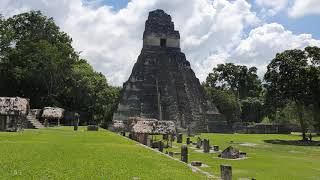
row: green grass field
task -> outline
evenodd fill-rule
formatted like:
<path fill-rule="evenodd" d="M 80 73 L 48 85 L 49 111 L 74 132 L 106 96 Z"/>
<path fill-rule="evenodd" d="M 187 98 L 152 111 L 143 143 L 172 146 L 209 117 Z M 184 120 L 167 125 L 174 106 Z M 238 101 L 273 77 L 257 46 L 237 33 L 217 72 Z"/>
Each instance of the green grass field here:
<path fill-rule="evenodd" d="M 198 173 L 192 172 L 190 168 L 179 162 L 162 155 L 126 139 L 116 134 L 103 130 L 96 132 L 88 132 L 82 127 L 78 132 L 74 132 L 72 127 L 61 127 L 38 130 L 27 130 L 18 133 L 0 132 L 0 179 L 139 179 L 206 179 L 203 175 Z"/>
<path fill-rule="evenodd" d="M 27 130 L 16 133 L 0 132 L 0 179 L 205 179 L 207 177 L 198 172 L 194 172 L 184 164 L 169 158 L 164 155 L 157 153 L 119 135 L 103 130 L 96 132 L 87 132 L 83 126 L 78 132 L 74 132 L 72 127 L 60 127 L 38 130 Z M 262 140 L 282 139 L 283 140 L 297 140 L 301 138 L 295 135 L 256 135 L 234 134 L 202 134 L 202 138 L 210 138 L 210 144 L 217 144 L 222 149 L 230 145 L 230 141 L 235 141 L 232 145 L 248 153 L 248 158 L 243 160 L 224 160 L 218 159 L 216 153 L 205 154 L 198 152 L 190 146 L 189 151 L 189 161 L 199 160 L 209 166 L 200 169 L 220 177 L 219 164 L 231 164 L 233 169 L 233 175 L 234 179 L 243 178 L 252 178 L 269 180 L 278 179 L 298 180 L 305 179 L 320 179 L 320 146 L 305 146 L 283 145 L 266 143 Z M 175 148 L 168 149 L 168 151 L 180 151 L 180 144 L 174 144 Z M 240 142 L 255 146 L 243 146 L 239 144 Z M 313 140 L 320 140 L 319 136 Z M 181 158 L 177 156 L 174 158 Z"/>
<path fill-rule="evenodd" d="M 274 140 L 278 139 L 283 140 L 300 140 L 302 137 L 295 135 L 285 135 L 263 134 L 202 134 L 201 138 L 208 138 L 210 141 L 210 145 L 219 145 L 221 150 L 231 145 L 231 146 L 236 147 L 242 151 L 247 152 L 249 158 L 241 160 L 226 160 L 217 158 L 218 153 L 213 153 L 207 154 L 198 152 L 197 149 L 191 148 L 189 152 L 190 156 L 189 157 L 190 161 L 198 160 L 210 166 L 201 169 L 215 175 L 220 176 L 219 172 L 220 164 L 228 164 L 232 165 L 233 173 L 233 179 L 246 178 L 254 178 L 258 180 L 300 180 L 304 179 L 311 180 L 320 180 L 320 146 L 308 146 L 286 145 L 266 143 L 263 140 Z M 178 151 L 181 149 L 179 148 L 174 148 L 169 151 Z M 320 137 L 317 137 L 312 139 L 319 141 Z M 191 139 L 196 143 L 196 137 Z M 181 144 L 175 144 L 175 146 L 179 147 Z M 233 144 L 229 142 L 233 140 Z M 239 144 L 244 143 L 244 146 Z"/>

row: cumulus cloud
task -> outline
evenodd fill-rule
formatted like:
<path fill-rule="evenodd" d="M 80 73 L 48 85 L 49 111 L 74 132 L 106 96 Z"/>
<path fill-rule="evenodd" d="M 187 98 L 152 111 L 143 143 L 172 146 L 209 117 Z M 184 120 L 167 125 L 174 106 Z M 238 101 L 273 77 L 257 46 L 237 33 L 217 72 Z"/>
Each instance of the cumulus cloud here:
<path fill-rule="evenodd" d="M 320 1 L 318 0 L 295 0 L 291 8 L 289 8 L 288 13 L 290 17 L 296 18 L 301 17 L 307 15 L 316 14 L 320 14 Z"/>
<path fill-rule="evenodd" d="M 252 10 L 250 4 L 244 0 L 235 0 L 231 1 L 223 0 L 147 0 L 131 0 L 125 8 L 115 12 L 111 6 L 102 5 L 100 0 L 92 1 L 88 4 L 81 0 L 14 0 L 0 0 L 0 12 L 7 17 L 22 12 L 33 10 L 40 10 L 46 15 L 54 18 L 63 31 L 67 32 L 73 39 L 73 45 L 77 51 L 82 51 L 81 56 L 89 61 L 94 69 L 105 74 L 109 82 L 114 85 L 121 85 L 128 77 L 142 47 L 142 38 L 145 22 L 149 11 L 156 9 L 162 9 L 171 15 L 175 24 L 175 29 L 180 31 L 182 51 L 186 53 L 187 58 L 199 79 L 203 81 L 215 65 L 229 61 L 256 65 L 260 65 L 272 59 L 276 52 L 292 47 L 300 47 L 312 43 L 318 44 L 317 40 L 312 39 L 311 35 L 295 35 L 278 24 L 261 25 L 261 21 Z M 251 33 L 245 38 L 245 29 L 252 29 Z"/>
<path fill-rule="evenodd" d="M 241 42 L 233 52 L 231 52 L 229 57 L 232 62 L 244 64 L 251 66 L 255 66 L 258 67 L 260 75 L 263 75 L 269 62 L 274 58 L 276 53 L 279 53 L 287 49 L 302 49 L 308 46 L 320 46 L 320 40 L 316 40 L 312 38 L 312 35 L 308 34 L 294 34 L 290 31 L 286 30 L 282 25 L 275 23 L 265 24 L 252 30 L 247 38 L 243 39 Z"/>
<path fill-rule="evenodd" d="M 142 35 L 145 21 L 149 11 L 160 8 L 163 9 L 172 16 L 177 29 L 181 34 L 181 44 L 197 75 L 203 78 L 210 71 L 215 62 L 213 54 L 230 49 L 240 41 L 245 27 L 257 25 L 259 21 L 254 12 L 250 11 L 251 5 L 244 0 L 237 0 L 230 2 L 226 0 L 191 0 L 187 1 L 183 0 L 133 0 L 128 3 L 127 7 L 116 12 L 109 6 L 97 6 L 96 3 L 85 4 L 80 0 L 64 0 L 54 1 L 44 0 L 40 1 L 36 0 L 20 0 L 14 1 L 6 0 L 1 2 L 1 11 L 8 16 L 21 12 L 33 9 L 43 11 L 46 15 L 54 17 L 63 30 L 70 34 L 74 41 L 73 44 L 77 51 L 82 51 L 82 57 L 86 58 L 93 65 L 96 70 L 104 73 L 112 84 L 120 85 L 127 79 L 136 60 L 142 45 Z M 96 2 L 100 5 L 100 0 Z"/>

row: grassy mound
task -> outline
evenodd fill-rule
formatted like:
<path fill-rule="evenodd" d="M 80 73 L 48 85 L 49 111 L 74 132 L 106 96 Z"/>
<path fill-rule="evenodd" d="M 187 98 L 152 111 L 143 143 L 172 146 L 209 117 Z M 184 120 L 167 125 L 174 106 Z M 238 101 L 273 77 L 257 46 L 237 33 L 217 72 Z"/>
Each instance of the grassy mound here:
<path fill-rule="evenodd" d="M 74 132 L 72 127 L 60 127 L 58 128 L 53 128 L 37 130 L 27 130 L 18 133 L 0 132 L 0 179 L 205 179 L 205 177 L 198 172 L 194 172 L 186 165 L 145 148 L 135 142 L 126 139 L 113 133 L 103 130 L 96 132 L 88 132 L 82 127 L 79 131 Z"/>

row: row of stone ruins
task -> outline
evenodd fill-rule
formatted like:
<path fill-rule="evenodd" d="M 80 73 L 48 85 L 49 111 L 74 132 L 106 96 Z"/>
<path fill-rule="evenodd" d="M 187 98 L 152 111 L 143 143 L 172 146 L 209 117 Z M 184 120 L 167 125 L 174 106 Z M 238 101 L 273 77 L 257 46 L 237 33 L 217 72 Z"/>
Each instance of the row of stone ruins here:
<path fill-rule="evenodd" d="M 45 107 L 42 109 L 30 109 L 29 99 L 17 97 L 0 97 L 0 131 L 14 131 L 12 132 L 20 131 L 26 128 L 35 128 L 37 129 L 50 126 L 55 126 L 60 125 L 60 121 L 63 119 L 70 119 L 74 120 L 79 121 L 79 114 L 70 112 L 66 113 L 64 109 L 56 107 Z M 68 114 L 68 116 L 65 115 Z"/>

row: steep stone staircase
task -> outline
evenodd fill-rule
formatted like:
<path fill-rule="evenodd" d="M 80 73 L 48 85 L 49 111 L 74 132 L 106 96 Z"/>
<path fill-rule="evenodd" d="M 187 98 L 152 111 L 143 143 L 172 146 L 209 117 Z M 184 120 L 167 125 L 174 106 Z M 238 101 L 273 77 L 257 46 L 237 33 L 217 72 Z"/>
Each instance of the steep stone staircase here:
<path fill-rule="evenodd" d="M 39 120 L 37 120 L 35 116 L 29 114 L 26 118 L 27 120 L 27 127 L 30 128 L 39 129 L 44 128 L 44 125 L 39 122 Z"/>

